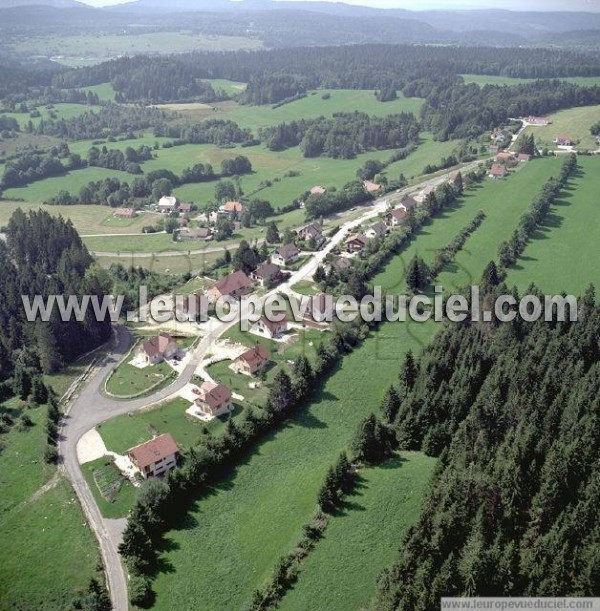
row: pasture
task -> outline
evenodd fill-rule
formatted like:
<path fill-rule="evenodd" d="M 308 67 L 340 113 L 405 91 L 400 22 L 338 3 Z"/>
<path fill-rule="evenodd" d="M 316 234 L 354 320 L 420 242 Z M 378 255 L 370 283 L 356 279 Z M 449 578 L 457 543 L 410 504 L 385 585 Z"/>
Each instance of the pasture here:
<path fill-rule="evenodd" d="M 2 435 L 3 450 L 0 454 L 0 561 L 0 608 L 5 609 L 37 609 L 46 611 L 69 608 L 74 595 L 86 589 L 100 558 L 94 536 L 87 527 L 80 505 L 70 484 L 56 468 L 45 464 L 42 459 L 46 438 L 44 429 L 45 407 L 26 409 L 34 425 L 20 432 L 14 425 L 8 433 Z M 12 413 L 16 419 L 22 405 L 14 399 L 2 407 L 0 411 Z"/>
<path fill-rule="evenodd" d="M 600 146 L 596 141 L 596 137 L 591 135 L 590 128 L 600 120 L 600 106 L 583 106 L 560 111 L 548 116 L 552 123 L 547 126 L 530 126 L 526 128 L 525 134 L 533 133 L 539 148 L 547 147 L 552 150 L 556 148 L 554 141 L 557 136 L 563 134 L 570 136 L 574 141 L 576 150 L 599 150 Z"/>
<path fill-rule="evenodd" d="M 588 157 L 580 156 L 578 160 L 580 168 L 578 173 L 570 182 L 562 197 L 556 202 L 515 266 L 509 270 L 507 283 L 516 285 L 520 292 L 524 291 L 532 281 L 546 294 L 559 294 L 563 292 L 577 296 L 581 296 L 590 282 L 600 288 L 600 270 L 598 264 L 598 245 L 600 241 L 600 207 L 598 206 L 597 195 L 600 188 L 600 159 L 596 157 Z"/>
<path fill-rule="evenodd" d="M 284 611 L 303 611 L 307 609 L 326 609 L 330 611 L 346 611 L 366 608 L 369 599 L 374 593 L 374 585 L 380 572 L 390 564 L 396 556 L 396 550 L 390 542 L 399 543 L 420 512 L 423 499 L 427 491 L 436 460 L 416 452 L 407 452 L 383 465 L 360 470 L 358 487 L 347 498 L 345 504 L 329 523 L 323 540 L 319 542 L 301 569 L 298 582 L 286 595 L 278 608 Z"/>
<path fill-rule="evenodd" d="M 78 117 L 88 112 L 96 111 L 100 110 L 100 106 L 80 104 L 63 103 L 53 104 L 50 108 L 43 106 L 39 106 L 35 109 L 40 112 L 40 117 L 31 117 L 29 112 L 25 113 L 15 112 L 3 112 L 2 115 L 9 118 L 13 118 L 17 120 L 22 130 L 25 130 L 30 120 L 35 127 L 43 120 L 47 121 L 52 119 L 52 114 L 56 114 L 56 120 L 73 118 Z"/>
<path fill-rule="evenodd" d="M 491 75 L 462 74 L 465 83 L 474 83 L 482 87 L 486 85 L 513 85 L 531 82 L 537 79 L 530 79 Z M 568 77 L 559 79 L 559 80 L 572 83 L 583 86 L 593 86 L 600 85 L 600 77 Z"/>

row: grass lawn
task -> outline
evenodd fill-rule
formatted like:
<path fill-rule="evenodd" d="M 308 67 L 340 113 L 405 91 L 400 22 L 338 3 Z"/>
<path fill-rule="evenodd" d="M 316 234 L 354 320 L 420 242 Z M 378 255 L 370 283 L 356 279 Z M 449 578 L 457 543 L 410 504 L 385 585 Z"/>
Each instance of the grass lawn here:
<path fill-rule="evenodd" d="M 125 454 L 128 449 L 151 439 L 154 434 L 171 433 L 181 447 L 187 448 L 197 443 L 202 434 L 205 427 L 213 433 L 218 433 L 224 426 L 229 416 L 215 419 L 208 423 L 203 422 L 186 414 L 185 411 L 191 404 L 183 399 L 179 398 L 155 408 L 136 412 L 131 415 L 124 415 L 102 424 L 97 427 L 108 449 L 120 454 Z M 236 409 L 233 413 L 235 418 L 242 413 L 241 407 L 236 405 Z"/>
<path fill-rule="evenodd" d="M 536 79 L 515 78 L 511 77 L 488 75 L 464 74 L 462 76 L 466 83 L 474 83 L 482 87 L 486 85 L 511 85 L 532 82 Z M 569 77 L 560 79 L 562 81 L 568 82 L 583 86 L 591 86 L 600 85 L 600 77 Z"/>
<path fill-rule="evenodd" d="M 318 287 L 315 283 L 309 280 L 303 280 L 292 286 L 293 290 L 301 295 L 312 296 L 319 294 L 321 292 Z"/>
<path fill-rule="evenodd" d="M 66 62 L 68 66 L 88 65 L 110 59 L 120 55 L 181 53 L 201 50 L 220 51 L 246 49 L 256 49 L 262 47 L 262 42 L 251 38 L 232 36 L 205 36 L 177 30 L 168 32 L 154 32 L 137 34 L 129 31 L 125 35 L 117 34 L 109 34 L 55 35 L 28 37 L 10 46 L 17 52 L 54 58 L 58 62 Z"/>
<path fill-rule="evenodd" d="M 567 134 L 575 141 L 577 150 L 596 150 L 600 148 L 596 143 L 596 137 L 590 133 L 590 128 L 600 119 L 600 106 L 585 106 L 564 110 L 548 116 L 552 122 L 549 126 L 528 126 L 524 133 L 533 133 L 538 147 L 547 147 L 551 150 L 557 148 L 553 142 L 559 134 Z"/>
<path fill-rule="evenodd" d="M 106 380 L 106 388 L 107 392 L 114 396 L 124 398 L 143 395 L 147 391 L 156 391 L 160 385 L 172 378 L 176 375 L 170 365 L 163 361 L 154 365 L 150 365 L 142 369 L 140 369 L 126 362 L 133 358 L 133 351 L 114 371 L 112 375 Z"/>
<path fill-rule="evenodd" d="M 283 611 L 303 611 L 307 609 L 326 609 L 330 611 L 345 611 L 365 608 L 374 592 L 374 585 L 380 572 L 392 562 L 396 555 L 396 545 L 419 516 L 423 499 L 428 487 L 436 460 L 419 453 L 408 452 L 383 465 L 361 470 L 356 491 L 348 497 L 344 507 L 329 523 L 324 539 L 320 541 L 301 569 L 299 581 L 278 606 Z"/>
<path fill-rule="evenodd" d="M 570 182 L 562 197 L 556 203 L 514 267 L 509 270 L 508 277 L 509 284 L 515 284 L 522 293 L 527 288 L 532 280 L 546 293 L 559 294 L 563 292 L 577 296 L 583 293 L 590 282 L 600 288 L 600 269 L 598 265 L 598 245 L 600 241 L 600 208 L 597 196 L 600 186 L 600 159 L 596 157 L 579 156 L 580 171 Z"/>
<path fill-rule="evenodd" d="M 97 257 L 98 264 L 105 268 L 109 268 L 113 264 L 120 264 L 124 266 L 140 266 L 146 269 L 162 273 L 179 274 L 190 273 L 204 275 L 206 269 L 216 261 L 223 253 L 212 253 L 193 255 L 189 255 L 183 252 L 177 256 L 158 256 L 151 254 L 143 256 L 136 256 L 123 254 L 119 256 Z"/>
<path fill-rule="evenodd" d="M 107 518 L 116 518 L 125 517 L 135 502 L 137 492 L 135 487 L 129 480 L 125 478 L 114 464 L 112 457 L 106 456 L 81 466 L 83 473 L 103 516 Z"/>
<path fill-rule="evenodd" d="M 0 609 L 32 609 L 48 611 L 69 608 L 73 596 L 87 587 L 90 578 L 94 575 L 99 556 L 95 539 L 85 524 L 85 519 L 70 483 L 53 467 L 45 465 L 42 458 L 46 437 L 44 430 L 45 407 L 26 410 L 35 425 L 22 433 L 12 427 L 9 433 L 0 436 L 0 443 L 4 446 L 0 454 L 0 584 Z M 11 400 L 6 407 L 17 408 L 18 402 Z"/>
<path fill-rule="evenodd" d="M 240 608 L 250 598 L 252 590 L 268 578 L 278 557 L 291 549 L 299 537 L 301 525 L 306 522 L 314 509 L 317 492 L 327 469 L 347 445 L 359 421 L 371 411 L 377 411 L 385 390 L 397 377 L 403 356 L 409 348 L 417 352 L 430 341 L 438 328 L 432 322 L 424 324 L 384 324 L 357 351 L 345 358 L 337 372 L 328 379 L 316 398 L 281 430 L 269 436 L 240 467 L 208 497 L 197 500 L 189 514 L 167 536 L 169 551 L 164 552 L 165 559 L 175 571 L 159 575 L 155 583 L 158 609 L 183 608 L 194 600 L 204 600 L 206 609 Z M 477 279 L 488 261 L 495 256 L 498 243 L 510 236 L 520 216 L 543 181 L 560 166 L 556 159 L 529 165 L 509 180 L 497 183 L 488 182 L 454 211 L 432 222 L 410 246 L 407 261 L 417 250 L 432 261 L 435 250 L 448 244 L 460 229 L 468 223 L 480 208 L 490 212 L 489 217 L 468 241 L 466 248 L 475 240 L 487 245 L 478 261 Z M 388 284 L 400 291 L 404 289 L 402 258 L 396 258 L 374 282 Z M 374 580 L 368 592 L 365 585 L 364 597 L 370 598 L 375 592 Z M 389 542 L 391 553 L 396 550 L 399 539 Z M 211 572 L 198 572 L 197 566 L 211 566 Z"/>

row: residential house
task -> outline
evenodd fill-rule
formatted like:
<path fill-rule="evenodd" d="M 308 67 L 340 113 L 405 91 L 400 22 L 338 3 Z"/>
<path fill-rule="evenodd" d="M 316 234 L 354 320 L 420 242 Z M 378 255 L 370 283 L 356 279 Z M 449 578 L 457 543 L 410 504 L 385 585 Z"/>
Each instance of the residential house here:
<path fill-rule="evenodd" d="M 221 384 L 217 384 L 207 381 L 202 384 L 200 388 L 200 394 L 195 401 L 196 406 L 198 407 L 201 414 L 209 418 L 213 418 L 230 413 L 234 410 L 232 399 L 232 391 L 227 387 Z"/>
<path fill-rule="evenodd" d="M 322 195 L 326 193 L 326 189 L 324 187 L 320 186 L 315 186 L 310 189 L 310 194 L 313 195 Z"/>
<path fill-rule="evenodd" d="M 390 227 L 395 227 L 401 224 L 405 220 L 407 213 L 404 208 L 398 208 L 391 211 L 386 217 L 386 224 Z"/>
<path fill-rule="evenodd" d="M 211 241 L 213 238 L 213 234 L 211 228 L 201 227 L 194 228 L 188 228 L 180 230 L 179 235 L 180 241 Z"/>
<path fill-rule="evenodd" d="M 242 203 L 238 201 L 229 201 L 219 207 L 219 213 L 229 215 L 233 217 L 239 217 L 243 213 L 244 207 Z"/>
<path fill-rule="evenodd" d="M 180 203 L 178 209 L 179 213 L 182 214 L 190 213 L 192 209 L 192 204 L 190 203 Z"/>
<path fill-rule="evenodd" d="M 338 257 L 332 262 L 331 266 L 335 271 L 340 272 L 346 271 L 352 267 L 352 263 L 348 258 L 344 257 Z"/>
<path fill-rule="evenodd" d="M 365 232 L 365 236 L 370 239 L 378 238 L 382 238 L 386 236 L 388 230 L 386 224 L 380 221 L 370 226 Z"/>
<path fill-rule="evenodd" d="M 289 243 L 291 244 L 286 244 L 280 247 L 273 252 L 271 258 L 272 263 L 281 266 L 285 266 L 293 263 L 297 261 L 299 257 L 300 251 L 293 243 Z"/>
<path fill-rule="evenodd" d="M 448 181 L 451 186 L 455 186 L 457 183 L 458 179 L 461 174 L 459 171 L 455 171 L 450 174 L 449 181 Z"/>
<path fill-rule="evenodd" d="M 134 218 L 134 217 L 136 213 L 134 209 L 132 208 L 119 208 L 114 211 L 113 216 L 116 218 L 124 218 L 129 219 Z"/>
<path fill-rule="evenodd" d="M 353 235 L 348 238 L 345 243 L 346 245 L 346 249 L 348 253 L 354 253 L 362 251 L 367 243 L 369 239 L 364 235 Z"/>
<path fill-rule="evenodd" d="M 531 155 L 522 153 L 518 155 L 517 160 L 520 163 L 525 163 L 530 161 L 531 159 Z"/>
<path fill-rule="evenodd" d="M 156 437 L 148 442 L 143 443 L 128 450 L 127 454 L 133 464 L 137 467 L 144 478 L 161 476 L 176 467 L 179 454 L 179 447 L 171 435 L 167 433 Z"/>
<path fill-rule="evenodd" d="M 505 166 L 501 164 L 493 164 L 491 168 L 488 176 L 493 179 L 501 179 L 507 176 L 508 172 Z"/>
<path fill-rule="evenodd" d="M 250 274 L 251 279 L 256 281 L 263 287 L 270 288 L 277 285 L 283 280 L 283 276 L 281 268 L 277 265 L 273 263 L 265 263 Z"/>
<path fill-rule="evenodd" d="M 491 138 L 493 142 L 500 143 L 504 143 L 506 139 L 506 137 L 505 133 L 501 130 L 495 130 L 492 134 Z"/>
<path fill-rule="evenodd" d="M 497 145 L 490 145 L 488 148 L 489 152 L 492 153 L 498 153 L 500 149 L 501 148 Z"/>
<path fill-rule="evenodd" d="M 365 180 L 364 182 L 363 180 L 363 187 L 366 192 L 371 194 L 376 193 L 381 189 L 381 185 L 369 180 Z"/>
<path fill-rule="evenodd" d="M 243 271 L 238 270 L 220 279 L 211 287 L 207 290 L 207 295 L 211 300 L 215 301 L 221 297 L 229 296 L 237 299 L 244 295 L 248 294 L 252 288 L 252 282 Z"/>
<path fill-rule="evenodd" d="M 529 123 L 533 125 L 540 126 L 546 126 L 548 125 L 552 122 L 546 117 L 529 116 L 526 120 L 528 124 Z"/>
<path fill-rule="evenodd" d="M 431 185 L 428 185 L 420 192 L 416 198 L 415 198 L 417 202 L 424 202 L 430 194 L 435 193 L 435 187 Z"/>
<path fill-rule="evenodd" d="M 176 210 L 178 205 L 178 201 L 176 197 L 172 196 L 163 196 L 159 201 L 157 207 L 159 212 L 165 214 L 170 214 Z"/>
<path fill-rule="evenodd" d="M 573 142 L 572 138 L 568 135 L 564 134 L 561 134 L 556 137 L 555 141 L 554 141 L 557 146 L 572 146 Z"/>
<path fill-rule="evenodd" d="M 418 202 L 412 197 L 405 197 L 401 202 L 399 206 L 399 208 L 404 210 L 406 212 L 418 206 Z"/>
<path fill-rule="evenodd" d="M 297 233 L 300 238 L 304 240 L 310 240 L 311 238 L 318 242 L 318 241 L 322 240 L 322 228 L 320 224 L 316 223 L 312 223 L 297 230 Z"/>
<path fill-rule="evenodd" d="M 494 160 L 495 160 L 496 163 L 507 163 L 514 160 L 514 156 L 513 153 L 506 152 L 502 152 L 498 154 L 497 154 Z"/>
<path fill-rule="evenodd" d="M 273 340 L 279 338 L 282 334 L 286 332 L 288 328 L 288 324 L 286 319 L 279 321 L 271 321 L 264 316 L 262 316 L 259 320 L 252 325 L 250 329 L 250 333 Z"/>
<path fill-rule="evenodd" d="M 138 354 L 142 361 L 148 364 L 156 364 L 164 360 L 170 359 L 179 354 L 180 349 L 177 343 L 170 334 L 163 332 L 158 335 L 143 341 L 139 350 Z"/>
<path fill-rule="evenodd" d="M 236 372 L 246 375 L 254 375 L 261 372 L 269 362 L 270 354 L 264 346 L 258 343 L 257 345 L 245 352 L 233 362 L 232 367 Z"/>

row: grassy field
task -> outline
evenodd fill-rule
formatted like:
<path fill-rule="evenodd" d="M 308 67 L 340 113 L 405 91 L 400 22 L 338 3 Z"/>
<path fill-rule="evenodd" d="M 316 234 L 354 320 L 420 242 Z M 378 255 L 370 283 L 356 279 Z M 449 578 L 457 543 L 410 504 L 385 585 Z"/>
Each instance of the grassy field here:
<path fill-rule="evenodd" d="M 195 418 L 189 416 L 184 412 L 191 404 L 183 399 L 176 399 L 155 408 L 136 412 L 130 416 L 126 415 L 99 425 L 98 429 L 108 449 L 123 455 L 128 449 L 148 440 L 156 433 L 171 433 L 180 446 L 186 448 L 198 443 L 205 427 L 213 433 L 218 433 L 223 427 L 228 417 L 214 419 L 209 423 L 204 423 Z M 241 406 L 236 406 L 234 417 L 238 416 L 242 411 Z"/>
<path fill-rule="evenodd" d="M 114 396 L 126 398 L 135 396 L 139 396 L 152 390 L 156 390 L 160 385 L 175 376 L 175 371 L 164 361 L 155 365 L 151 365 L 143 369 L 140 369 L 126 362 L 121 363 L 107 380 L 106 385 L 107 392 Z"/>
<path fill-rule="evenodd" d="M 220 90 L 225 91 L 229 95 L 234 95 L 239 93 L 246 89 L 246 83 L 244 83 L 223 79 L 205 79 L 205 81 L 211 84 L 216 91 Z"/>
<path fill-rule="evenodd" d="M 591 135 L 590 129 L 593 124 L 597 123 L 600 118 L 600 106 L 584 106 L 560 111 L 549 116 L 552 122 L 550 125 L 537 127 L 530 126 L 526 128 L 525 133 L 534 133 L 538 147 L 557 148 L 553 142 L 559 134 L 566 134 L 575 141 L 577 150 L 596 150 L 600 148 L 596 141 L 596 137 Z"/>
<path fill-rule="evenodd" d="M 489 84 L 492 85 L 512 85 L 530 82 L 536 79 L 515 78 L 511 77 L 468 74 L 463 74 L 462 76 L 466 83 L 474 83 L 482 87 Z M 591 86 L 600 85 L 600 77 L 570 77 L 560 79 L 560 80 L 584 86 Z"/>
<path fill-rule="evenodd" d="M 93 205 L 59 206 L 42 206 L 25 202 L 0 201 L 0 226 L 6 225 L 14 211 L 19 208 L 25 211 L 43 209 L 54 215 L 60 215 L 71 220 L 82 237 L 86 235 L 130 233 L 140 232 L 145 225 L 152 225 L 160 216 L 152 213 L 142 213 L 132 219 L 116 219 L 113 215 L 113 210 L 107 206 Z"/>
<path fill-rule="evenodd" d="M 600 208 L 597 204 L 597 194 L 600 187 L 600 159 L 596 157 L 579 157 L 580 172 L 571 182 L 563 197 L 556 203 L 515 267 L 509 270 L 508 282 L 517 286 L 522 293 L 533 279 L 544 293 L 560 294 L 564 291 L 569 294 L 580 296 L 590 282 L 600 288 L 600 269 L 598 265 L 597 252 L 600 239 Z"/>
<path fill-rule="evenodd" d="M 380 572 L 390 564 L 397 554 L 390 541 L 400 541 L 419 513 L 436 460 L 422 454 L 410 452 L 381 466 L 361 470 L 356 491 L 348 497 L 345 506 L 330 522 L 324 537 L 302 567 L 298 583 L 285 597 L 277 608 L 283 611 L 303 611 L 307 609 L 326 609 L 330 611 L 345 611 L 365 608 L 374 592 L 373 587 Z"/>
<path fill-rule="evenodd" d="M 41 117 L 32 118 L 29 113 L 22 113 L 12 112 L 2 113 L 3 116 L 15 118 L 23 129 L 27 126 L 30 120 L 34 126 L 38 125 L 42 119 L 47 120 L 51 119 L 50 114 L 52 112 L 56 113 L 58 119 L 68 119 L 81 116 L 87 112 L 100 110 L 101 106 L 79 104 L 59 103 L 54 105 L 49 109 L 44 106 L 36 107 L 40 113 Z"/>
<path fill-rule="evenodd" d="M 212 36 L 196 35 L 185 31 L 157 32 L 137 34 L 133 31 L 128 31 L 121 34 L 101 34 L 58 36 L 43 36 L 26 38 L 12 45 L 15 51 L 52 58 L 59 63 L 65 62 L 68 66 L 88 65 L 110 59 L 120 55 L 182 53 L 198 50 L 221 51 L 243 49 L 257 49 L 263 45 L 260 41 L 249 38 L 230 36 Z"/>
<path fill-rule="evenodd" d="M 267 579 L 278 557 L 292 548 L 300 533 L 300 528 L 313 511 L 317 492 L 327 468 L 349 441 L 359 420 L 372 411 L 376 412 L 386 387 L 397 379 L 399 364 L 408 348 L 418 352 L 434 336 L 436 324 L 388 324 L 380 327 L 357 351 L 345 358 L 339 370 L 329 379 L 312 404 L 302 411 L 282 430 L 270 436 L 210 497 L 198 500 L 189 515 L 167 535 L 170 551 L 165 552 L 165 559 L 175 568 L 173 573 L 159 575 L 155 583 L 158 609 L 185 607 L 192 600 L 206 600 L 206 609 L 238 608 L 250 598 L 251 591 Z M 466 244 L 468 249 L 474 239 L 486 246 L 473 269 L 479 276 L 488 260 L 494 257 L 499 242 L 510 236 L 518 219 L 543 181 L 559 167 L 556 159 L 532 164 L 503 183 L 486 183 L 454 210 L 424 228 L 405 256 L 395 259 L 374 281 L 403 291 L 404 261 L 419 251 L 428 261 L 433 259 L 435 250 L 447 245 L 481 207 L 489 213 L 488 218 Z M 397 549 L 398 540 L 386 541 L 391 554 Z M 211 571 L 205 574 L 196 570 L 198 566 L 211 566 Z M 373 595 L 375 586 L 373 582 L 365 595 Z"/>
<path fill-rule="evenodd" d="M 47 611 L 69 608 L 73 596 L 87 587 L 88 581 L 94 574 L 99 555 L 94 537 L 88 529 L 82 512 L 71 486 L 55 468 L 45 465 L 42 458 L 46 437 L 44 430 L 45 409 L 27 409 L 34 426 L 22 432 L 13 427 L 10 432 L 0 437 L 4 448 L 0 454 L 0 573 L 0 609 L 32 609 Z M 12 400 L 6 407 L 17 407 Z"/>

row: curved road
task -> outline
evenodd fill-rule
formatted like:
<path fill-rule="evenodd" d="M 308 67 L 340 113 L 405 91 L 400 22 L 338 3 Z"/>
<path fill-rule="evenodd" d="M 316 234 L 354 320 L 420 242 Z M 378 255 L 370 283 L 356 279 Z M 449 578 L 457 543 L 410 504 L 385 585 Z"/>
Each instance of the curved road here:
<path fill-rule="evenodd" d="M 126 327 L 115 326 L 115 344 L 110 354 L 104 357 L 83 382 L 71 401 L 61 426 L 59 444 L 59 454 L 61 464 L 72 483 L 89 523 L 99 542 L 114 611 L 128 611 L 127 580 L 117 549 L 110 537 L 104 520 L 81 470 L 77 455 L 77 444 L 83 435 L 100 424 L 121 415 L 163 402 L 175 396 L 189 382 L 197 367 L 216 339 L 237 323 L 237 319 L 232 322 L 220 324 L 203 338 L 194 350 L 192 357 L 178 378 L 172 384 L 148 397 L 124 401 L 109 398 L 101 392 L 104 381 L 112 370 L 128 352 L 132 344 L 132 335 Z M 448 173 L 397 193 L 388 194 L 368 207 L 361 217 L 343 224 L 324 249 L 314 254 L 309 261 L 290 277 L 288 281 L 263 296 L 262 301 L 274 293 L 293 293 L 292 286 L 301 280 L 311 277 L 328 254 L 347 237 L 351 230 L 385 210 L 390 200 L 397 200 L 426 186 L 436 186 L 447 180 Z M 465 170 L 474 168 L 479 162 L 461 168 Z"/>

